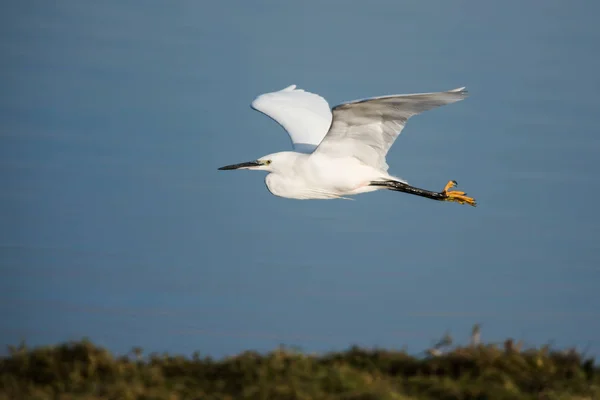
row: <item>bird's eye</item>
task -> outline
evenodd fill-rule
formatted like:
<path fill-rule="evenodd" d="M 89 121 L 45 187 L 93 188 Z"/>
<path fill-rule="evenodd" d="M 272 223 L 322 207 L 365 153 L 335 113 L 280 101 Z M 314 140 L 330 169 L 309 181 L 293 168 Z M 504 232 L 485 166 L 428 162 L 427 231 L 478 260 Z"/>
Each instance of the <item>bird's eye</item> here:
<path fill-rule="evenodd" d="M 265 165 L 270 165 L 271 164 L 271 160 L 267 160 L 265 163 Z"/>

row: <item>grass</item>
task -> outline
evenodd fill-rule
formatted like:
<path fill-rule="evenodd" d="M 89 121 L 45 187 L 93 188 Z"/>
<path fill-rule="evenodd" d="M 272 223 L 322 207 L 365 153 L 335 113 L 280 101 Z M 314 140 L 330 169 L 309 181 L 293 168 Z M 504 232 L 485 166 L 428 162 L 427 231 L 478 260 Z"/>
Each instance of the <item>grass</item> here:
<path fill-rule="evenodd" d="M 136 399 L 155 400 L 204 399 L 211 400 L 264 399 L 273 400 L 286 399 L 387 400 L 432 399 L 439 400 L 462 399 L 578 399 L 600 399 L 600 368 L 589 358 L 573 350 L 567 351 L 555 350 L 548 347 L 521 349 L 509 339 L 501 346 L 486 344 L 450 348 L 435 356 L 415 357 L 404 352 L 353 347 L 345 351 L 316 355 L 309 355 L 282 347 L 265 354 L 249 351 L 221 360 L 203 357 L 196 353 L 189 357 L 165 354 L 150 354 L 145 357 L 141 348 L 133 348 L 129 355 L 118 356 L 85 339 L 52 346 L 29 348 L 23 343 L 18 346 L 9 346 L 9 355 L 0 359 L 0 400 L 27 399 L 89 400 L 94 399 Z"/>

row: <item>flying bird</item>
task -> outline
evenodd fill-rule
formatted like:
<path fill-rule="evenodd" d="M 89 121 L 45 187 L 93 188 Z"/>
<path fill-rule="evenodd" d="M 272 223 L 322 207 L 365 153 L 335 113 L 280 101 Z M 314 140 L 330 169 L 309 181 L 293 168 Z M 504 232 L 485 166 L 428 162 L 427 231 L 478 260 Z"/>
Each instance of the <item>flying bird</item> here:
<path fill-rule="evenodd" d="M 476 201 L 464 192 L 450 189 L 458 185 L 453 179 L 447 183 L 442 191 L 438 192 L 422 189 L 409 185 L 405 180 L 388 174 L 386 155 L 394 142 L 404 128 L 409 118 L 422 112 L 444 105 L 460 101 L 467 97 L 466 87 L 443 92 L 391 95 L 361 99 L 341 104 L 330 109 L 328 102 L 322 97 L 291 85 L 281 90 L 260 95 L 253 100 L 251 107 L 271 118 L 287 131 L 292 143 L 293 151 L 286 151 L 270 154 L 253 161 L 224 166 L 218 170 L 260 170 L 269 172 L 265 179 L 268 190 L 275 196 L 294 199 L 337 199 L 383 189 L 406 193 L 440 201 L 454 202 L 476 206 Z"/>

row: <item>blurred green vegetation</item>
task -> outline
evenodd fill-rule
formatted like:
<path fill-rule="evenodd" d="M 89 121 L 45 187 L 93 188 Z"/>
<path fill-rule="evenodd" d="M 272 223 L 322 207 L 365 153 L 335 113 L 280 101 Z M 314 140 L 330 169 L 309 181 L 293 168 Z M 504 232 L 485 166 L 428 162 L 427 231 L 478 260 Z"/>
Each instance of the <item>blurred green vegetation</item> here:
<path fill-rule="evenodd" d="M 0 359 L 0 400 L 27 399 L 108 399 L 171 399 L 205 399 L 210 400 L 233 399 L 311 399 L 361 400 L 456 399 L 600 399 L 600 368 L 589 358 L 574 350 L 555 350 L 548 347 L 522 349 L 510 339 L 502 345 L 472 343 L 468 346 L 450 348 L 451 338 L 447 335 L 423 357 L 415 357 L 405 352 L 353 347 L 345 351 L 313 356 L 282 347 L 265 354 L 247 351 L 236 356 L 217 360 L 194 353 L 191 357 L 156 354 L 144 355 L 142 349 L 134 347 L 129 355 L 117 356 L 85 339 L 53 346 L 29 348 L 23 343 L 18 346 L 9 346 L 9 355 Z"/>

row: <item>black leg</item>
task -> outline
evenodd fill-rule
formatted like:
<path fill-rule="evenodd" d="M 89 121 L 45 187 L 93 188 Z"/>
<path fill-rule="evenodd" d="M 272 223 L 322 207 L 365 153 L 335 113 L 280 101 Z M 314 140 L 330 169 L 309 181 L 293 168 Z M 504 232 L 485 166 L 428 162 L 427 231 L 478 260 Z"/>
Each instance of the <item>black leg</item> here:
<path fill-rule="evenodd" d="M 371 182 L 369 186 L 380 186 L 385 187 L 391 190 L 396 191 L 407 193 L 419 196 L 441 201 L 445 200 L 449 197 L 445 193 L 437 192 L 430 191 L 414 187 L 401 182 L 393 181 L 383 181 L 379 182 Z"/>

